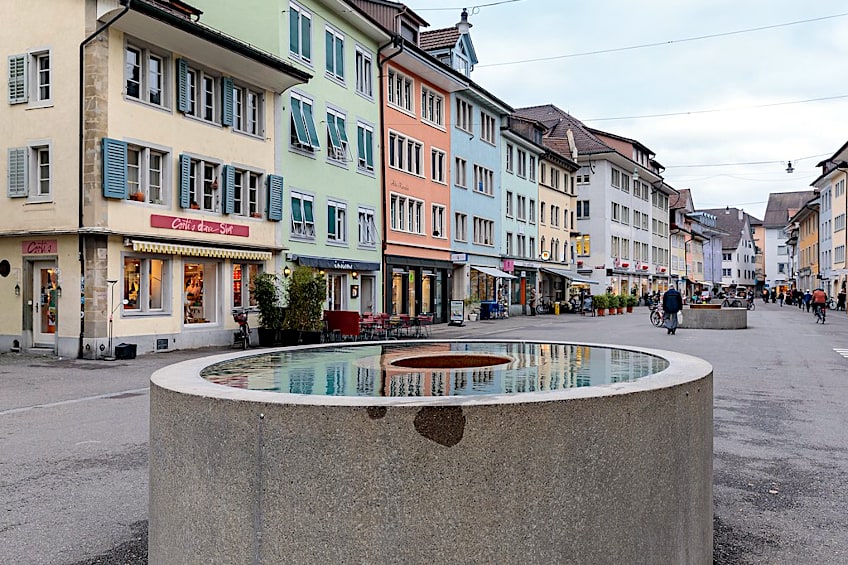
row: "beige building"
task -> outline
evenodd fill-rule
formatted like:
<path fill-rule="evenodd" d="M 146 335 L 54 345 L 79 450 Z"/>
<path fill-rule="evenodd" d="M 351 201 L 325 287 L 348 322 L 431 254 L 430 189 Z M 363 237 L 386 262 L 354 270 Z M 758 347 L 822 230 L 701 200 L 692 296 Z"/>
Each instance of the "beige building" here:
<path fill-rule="evenodd" d="M 0 45 L 8 60 L 8 103 L 0 106 L 6 157 L 0 165 L 0 176 L 7 179 L 3 226 L 0 230 L 0 308 L 10 314 L 0 318 L 0 350 L 42 348 L 69 357 L 101 358 L 113 355 L 115 343 L 135 343 L 139 352 L 232 343 L 234 324 L 231 309 L 251 306 L 250 277 L 263 270 L 275 270 L 285 248 L 280 229 L 283 178 L 275 152 L 275 132 L 281 113 L 279 93 L 311 78 L 283 61 L 197 22 L 203 15 L 184 4 L 165 0 L 133 0 L 128 6 L 114 0 L 52 0 L 49 10 L 32 10 L 25 0 L 8 0 L 0 5 L 0 15 L 6 26 Z"/>
<path fill-rule="evenodd" d="M 846 261 L 846 249 L 848 249 L 848 227 L 846 227 L 846 215 L 848 211 L 848 191 L 845 187 L 848 183 L 848 142 L 829 158 L 819 163 L 821 174 L 811 185 L 822 194 L 820 226 L 822 243 L 822 264 L 819 269 L 824 277 L 819 284 L 831 297 L 836 298 L 840 292 L 844 293 L 848 284 L 848 261 Z"/>

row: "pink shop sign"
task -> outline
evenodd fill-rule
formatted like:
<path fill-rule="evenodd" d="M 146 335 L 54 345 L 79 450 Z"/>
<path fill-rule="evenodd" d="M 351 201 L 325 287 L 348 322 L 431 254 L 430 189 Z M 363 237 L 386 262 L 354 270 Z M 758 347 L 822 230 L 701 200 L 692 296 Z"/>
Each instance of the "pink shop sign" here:
<path fill-rule="evenodd" d="M 58 249 L 57 240 L 24 240 L 22 243 L 22 255 L 53 255 L 57 253 Z"/>
<path fill-rule="evenodd" d="M 228 223 L 169 216 L 152 214 L 150 220 L 152 227 L 192 232 L 243 237 L 249 237 L 249 226 L 233 224 Z"/>

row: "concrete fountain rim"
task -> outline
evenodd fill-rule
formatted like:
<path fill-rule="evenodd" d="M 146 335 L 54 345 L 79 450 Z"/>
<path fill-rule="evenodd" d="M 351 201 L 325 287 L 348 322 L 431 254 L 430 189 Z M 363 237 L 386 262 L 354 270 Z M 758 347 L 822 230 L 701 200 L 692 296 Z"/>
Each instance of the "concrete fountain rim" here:
<path fill-rule="evenodd" d="M 241 351 L 197 358 L 166 366 L 154 372 L 151 378 L 151 385 L 168 391 L 206 398 L 285 405 L 366 407 L 375 406 L 466 406 L 526 404 L 588 398 L 607 397 L 653 391 L 685 384 L 710 376 L 714 370 L 707 361 L 690 355 L 665 350 L 613 344 L 551 340 L 482 339 L 431 339 L 427 340 L 403 340 L 355 342 L 345 346 L 350 347 L 412 343 L 541 343 L 555 345 L 568 345 L 638 352 L 662 358 L 670 363 L 666 369 L 655 374 L 627 382 L 557 390 L 521 393 L 431 397 L 382 397 L 328 396 L 241 389 L 213 383 L 201 377 L 201 371 L 211 365 L 243 357 L 258 356 L 279 352 L 341 347 L 346 345 L 336 343 L 289 347 L 268 348 L 257 351 Z"/>

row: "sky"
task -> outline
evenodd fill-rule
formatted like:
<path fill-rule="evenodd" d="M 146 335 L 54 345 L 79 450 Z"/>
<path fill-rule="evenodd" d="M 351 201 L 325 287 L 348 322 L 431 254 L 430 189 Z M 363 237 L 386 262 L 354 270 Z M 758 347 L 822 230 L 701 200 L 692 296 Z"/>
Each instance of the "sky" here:
<path fill-rule="evenodd" d="M 821 171 L 815 165 L 836 152 L 848 139 L 848 3 L 835 0 L 684 0 L 482 0 L 476 6 L 451 0 L 422 0 L 407 3 L 436 30 L 458 23 L 463 6 L 468 9 L 472 40 L 479 61 L 471 76 L 475 82 L 514 108 L 552 103 L 589 126 L 642 142 L 666 169 L 663 176 L 676 189 L 690 188 L 696 209 L 737 207 L 762 220 L 769 193 L 809 190 Z M 790 160 L 795 172 L 785 172 Z"/>

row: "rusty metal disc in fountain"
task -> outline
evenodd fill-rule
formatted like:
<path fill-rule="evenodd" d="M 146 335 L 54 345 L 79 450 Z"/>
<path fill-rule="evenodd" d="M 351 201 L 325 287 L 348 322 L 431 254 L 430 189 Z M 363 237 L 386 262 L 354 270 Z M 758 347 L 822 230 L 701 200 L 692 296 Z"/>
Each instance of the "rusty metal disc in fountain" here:
<path fill-rule="evenodd" d="M 422 356 L 408 357 L 394 360 L 390 363 L 392 366 L 416 369 L 428 369 L 433 370 L 446 369 L 466 369 L 488 367 L 510 363 L 514 360 L 510 357 L 488 354 L 454 354 L 450 355 L 438 354 L 431 354 Z"/>

